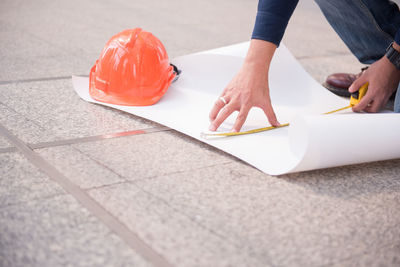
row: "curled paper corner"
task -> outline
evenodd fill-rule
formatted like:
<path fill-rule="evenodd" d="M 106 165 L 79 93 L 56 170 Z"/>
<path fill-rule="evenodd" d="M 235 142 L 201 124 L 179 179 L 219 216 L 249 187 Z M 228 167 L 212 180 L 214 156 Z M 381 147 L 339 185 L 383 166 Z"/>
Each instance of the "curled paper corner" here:
<path fill-rule="evenodd" d="M 391 113 L 365 114 L 352 113 L 348 114 L 340 114 L 336 116 L 312 115 L 295 117 L 294 123 L 296 127 L 290 137 L 291 146 L 293 153 L 298 155 L 305 151 L 299 163 L 291 172 L 295 172 L 363 163 L 391 159 L 400 158 L 400 140 L 397 134 L 400 130 L 400 114 Z M 303 143 L 299 140 L 304 138 Z"/>

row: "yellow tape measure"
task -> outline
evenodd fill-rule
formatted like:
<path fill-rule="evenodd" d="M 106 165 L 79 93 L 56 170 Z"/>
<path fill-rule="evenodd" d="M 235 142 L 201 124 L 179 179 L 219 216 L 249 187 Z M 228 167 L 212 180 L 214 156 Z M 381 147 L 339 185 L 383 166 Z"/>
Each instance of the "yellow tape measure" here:
<path fill-rule="evenodd" d="M 271 130 L 279 128 L 286 127 L 290 125 L 289 123 L 284 123 L 286 124 L 280 124 L 282 125 L 276 127 L 272 126 L 255 129 L 241 132 L 236 132 L 220 133 L 216 132 L 212 133 L 206 133 L 202 132 L 201 135 L 202 138 L 215 137 L 226 137 L 243 135 L 257 133 Z M 366 83 L 356 92 L 351 94 L 350 101 L 350 105 L 342 108 L 323 113 L 324 114 L 330 114 L 338 112 L 352 107 L 358 104 L 365 95 L 368 89 L 368 83 Z"/>

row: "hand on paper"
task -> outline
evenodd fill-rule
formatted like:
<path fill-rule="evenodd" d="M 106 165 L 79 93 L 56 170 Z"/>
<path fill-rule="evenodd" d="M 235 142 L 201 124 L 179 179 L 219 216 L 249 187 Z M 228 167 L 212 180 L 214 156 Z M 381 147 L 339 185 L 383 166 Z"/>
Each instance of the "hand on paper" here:
<path fill-rule="evenodd" d="M 373 113 L 377 112 L 384 108 L 390 97 L 396 90 L 399 84 L 400 78 L 400 71 L 396 69 L 394 65 L 388 60 L 386 56 L 383 56 L 382 58 L 374 63 L 350 86 L 349 91 L 352 93 L 357 91 L 361 86 L 367 82 L 369 83 L 368 90 L 366 94 L 360 102 L 359 104 L 353 107 L 353 111 L 358 112 L 363 111 Z"/>
<path fill-rule="evenodd" d="M 238 132 L 242 127 L 247 117 L 249 112 L 252 107 L 258 107 L 262 109 L 266 115 L 271 125 L 276 126 L 280 125 L 276 118 L 270 99 L 268 81 L 268 75 L 269 65 L 276 47 L 274 44 L 265 41 L 257 40 L 252 40 L 250 46 L 246 59 L 240 70 L 232 80 L 226 87 L 220 97 L 215 103 L 209 115 L 211 123 L 209 130 L 214 131 L 235 111 L 240 111 L 234 124 L 232 131 Z"/>

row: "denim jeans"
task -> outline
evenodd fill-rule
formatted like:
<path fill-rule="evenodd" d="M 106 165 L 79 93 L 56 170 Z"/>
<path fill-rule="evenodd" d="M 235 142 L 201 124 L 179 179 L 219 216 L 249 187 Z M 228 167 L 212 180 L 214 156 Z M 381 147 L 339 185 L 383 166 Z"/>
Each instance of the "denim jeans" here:
<path fill-rule="evenodd" d="M 385 50 L 388 46 L 393 41 L 397 31 L 400 27 L 400 12 L 398 6 L 394 3 L 388 0 L 315 0 L 330 24 L 351 51 L 358 59 L 362 64 L 371 64 L 380 59 L 385 54 Z M 400 112 L 400 83 L 396 95 L 394 108 L 395 112 Z"/>

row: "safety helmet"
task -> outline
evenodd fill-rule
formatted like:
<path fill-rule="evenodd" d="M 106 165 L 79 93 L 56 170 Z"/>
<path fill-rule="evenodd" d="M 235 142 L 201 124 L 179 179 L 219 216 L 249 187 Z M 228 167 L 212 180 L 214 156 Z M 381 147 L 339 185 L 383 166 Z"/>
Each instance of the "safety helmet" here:
<path fill-rule="evenodd" d="M 101 53 L 100 57 L 93 66 L 90 73 L 89 92 L 92 97 L 96 100 L 112 104 L 135 106 L 142 106 L 151 105 L 157 102 L 166 92 L 172 81 L 179 75 L 180 71 L 170 63 L 164 46 L 154 35 L 139 28 L 125 30 L 112 37 L 107 43 Z"/>

